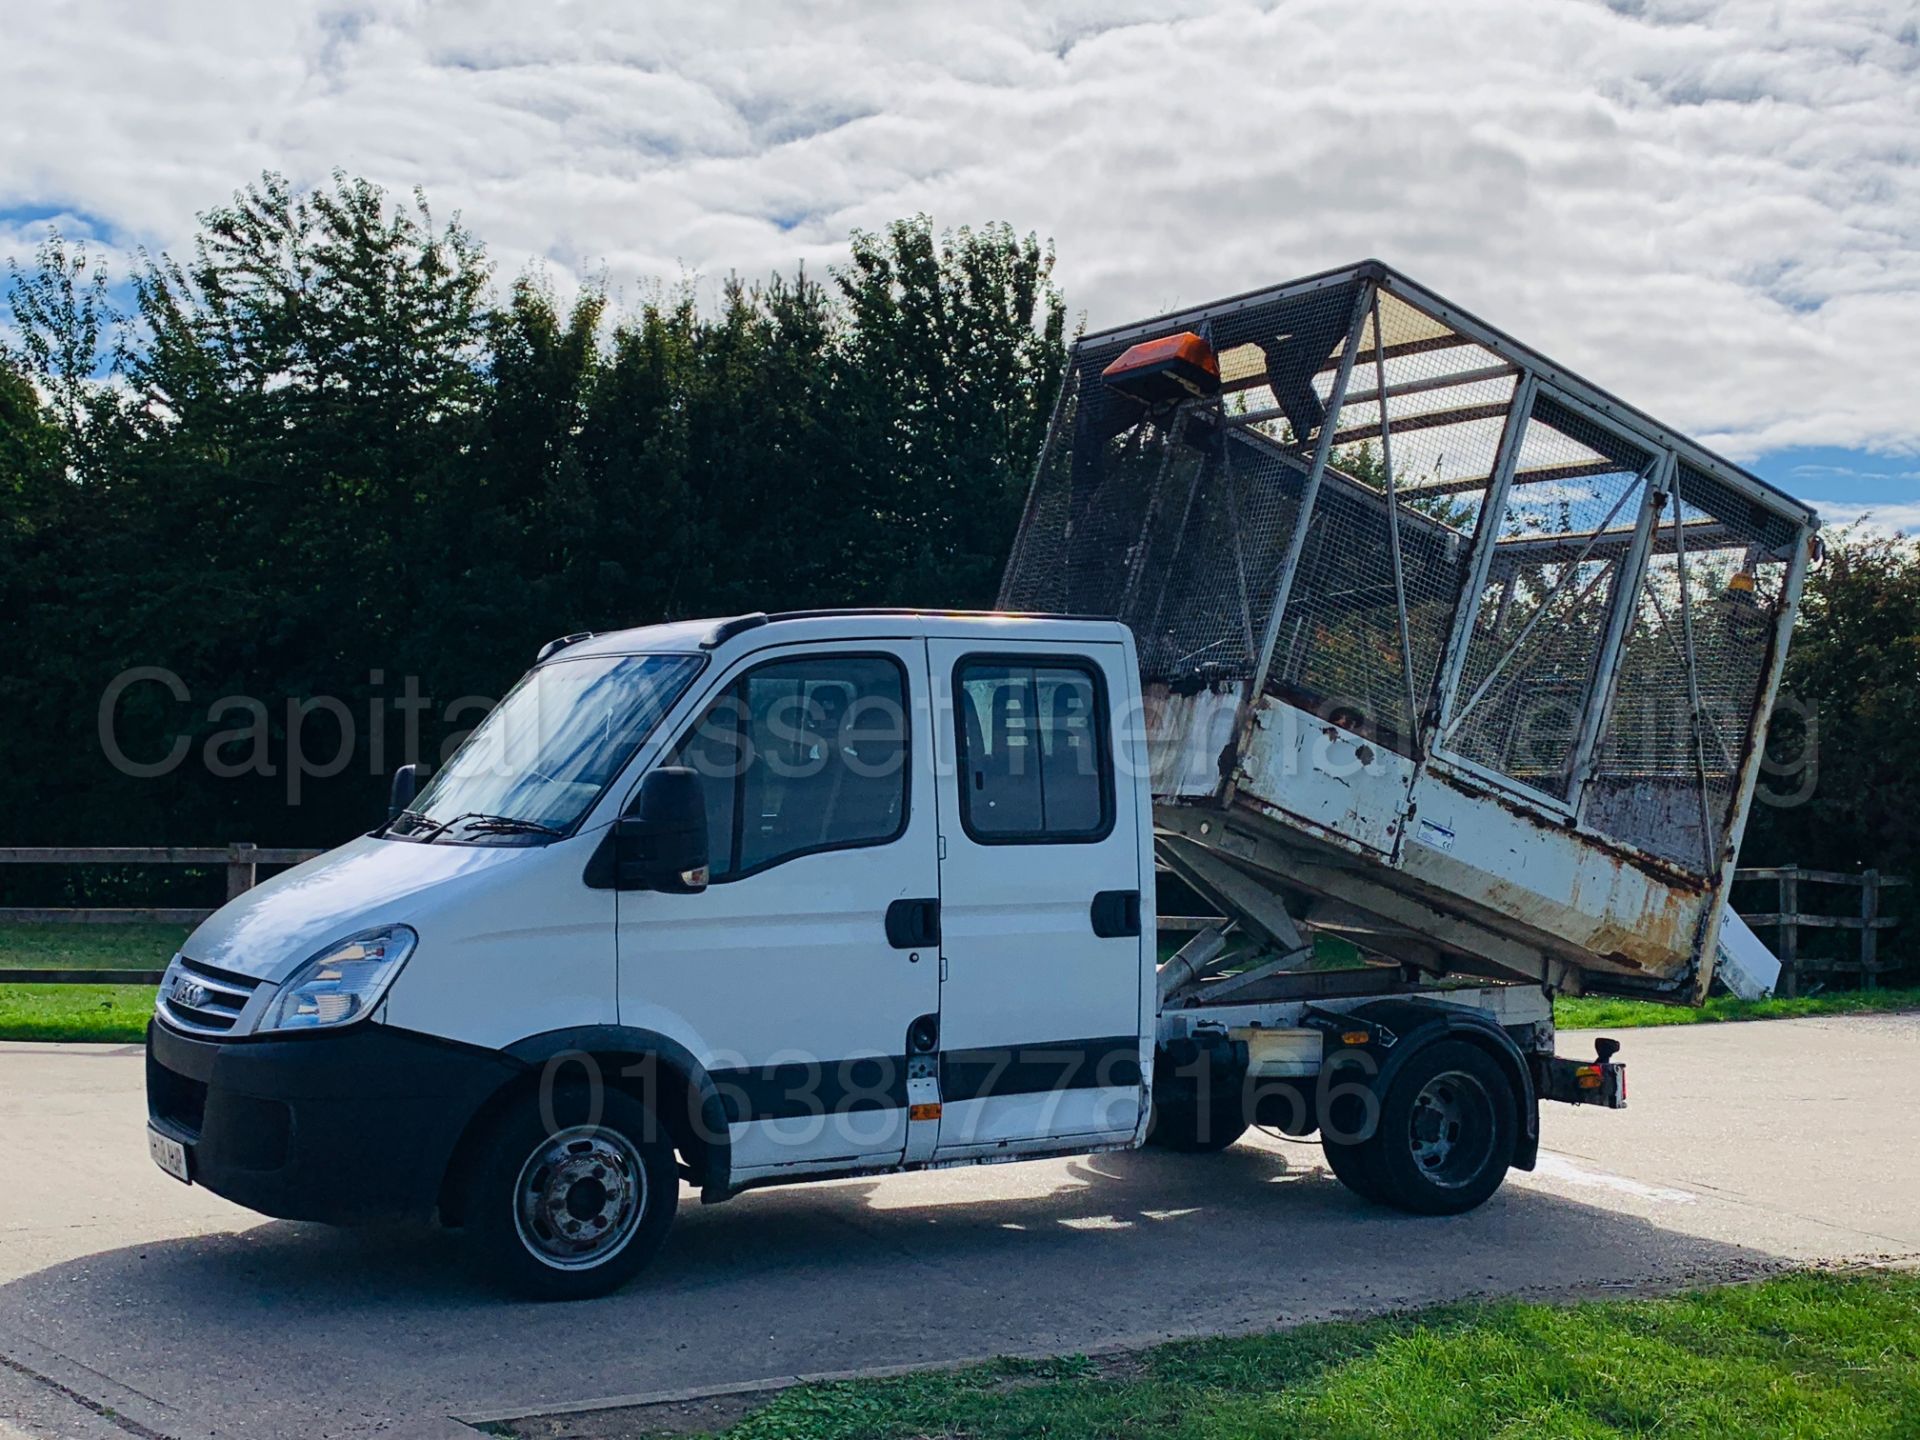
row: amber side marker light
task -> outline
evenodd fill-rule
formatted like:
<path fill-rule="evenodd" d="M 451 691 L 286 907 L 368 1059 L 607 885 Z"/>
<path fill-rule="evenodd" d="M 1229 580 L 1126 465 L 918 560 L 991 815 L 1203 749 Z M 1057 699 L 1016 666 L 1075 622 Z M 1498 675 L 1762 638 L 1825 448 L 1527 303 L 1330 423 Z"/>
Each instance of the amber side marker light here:
<path fill-rule="evenodd" d="M 1196 333 L 1184 332 L 1133 345 L 1103 370 L 1102 379 L 1113 388 L 1151 407 L 1216 395 L 1221 389 L 1220 365 L 1211 345 Z"/>
<path fill-rule="evenodd" d="M 938 1103 L 913 1104 L 909 1108 L 909 1119 L 916 1122 L 940 1119 L 942 1112 L 942 1105 Z"/>
<path fill-rule="evenodd" d="M 1362 1030 L 1355 1030 L 1342 1033 L 1340 1037 L 1343 1044 L 1351 1046 L 1364 1045 L 1370 1042 L 1371 1036 L 1369 1032 Z"/>

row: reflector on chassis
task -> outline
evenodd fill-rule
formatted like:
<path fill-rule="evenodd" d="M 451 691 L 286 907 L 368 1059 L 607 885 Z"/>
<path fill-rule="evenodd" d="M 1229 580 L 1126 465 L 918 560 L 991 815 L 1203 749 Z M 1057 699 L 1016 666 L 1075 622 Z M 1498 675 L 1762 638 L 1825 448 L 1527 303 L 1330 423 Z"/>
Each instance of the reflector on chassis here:
<path fill-rule="evenodd" d="M 1250 884 L 1285 909 L 1265 940 L 1281 943 L 1288 919 L 1349 936 L 1373 959 L 1593 990 L 1697 999 L 1710 981 L 1715 936 L 1817 522 L 1806 507 L 1383 265 L 1369 262 L 1082 339 L 1076 346 L 999 598 L 1003 609 L 1117 616 L 1133 627 L 1141 652 L 1161 860 L 1210 897 Z M 1189 366 L 1218 368 L 1217 394 L 1135 383 L 1121 357 L 1160 340 Z"/>

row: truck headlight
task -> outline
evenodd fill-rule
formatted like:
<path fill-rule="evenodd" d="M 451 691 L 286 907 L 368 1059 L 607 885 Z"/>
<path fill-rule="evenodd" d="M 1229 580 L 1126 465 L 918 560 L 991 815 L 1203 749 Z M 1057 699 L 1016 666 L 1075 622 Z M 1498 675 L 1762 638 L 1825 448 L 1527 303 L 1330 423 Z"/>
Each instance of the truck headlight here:
<path fill-rule="evenodd" d="M 334 944 L 299 967 L 275 995 L 258 1027 L 260 1032 L 342 1026 L 364 1016 L 376 1006 L 418 942 L 416 933 L 409 927 L 397 925 L 365 932 Z"/>

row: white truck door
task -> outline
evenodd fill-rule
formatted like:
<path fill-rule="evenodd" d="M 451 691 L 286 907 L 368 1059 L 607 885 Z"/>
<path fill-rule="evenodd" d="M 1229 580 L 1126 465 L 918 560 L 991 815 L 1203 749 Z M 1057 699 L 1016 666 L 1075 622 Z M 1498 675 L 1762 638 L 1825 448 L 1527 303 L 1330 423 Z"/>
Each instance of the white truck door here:
<path fill-rule="evenodd" d="M 942 956 L 939 1159 L 1084 1145 L 1132 1136 L 1141 1112 L 1142 955 L 1141 844 L 1134 781 L 1117 775 L 1112 698 L 1129 695 L 1122 645 L 1054 646 L 994 640 L 929 639 L 941 827 Z"/>
<path fill-rule="evenodd" d="M 937 924 L 938 868 L 924 641 L 914 639 L 787 647 L 743 660 L 712 684 L 699 718 L 675 740 L 666 763 L 690 765 L 704 778 L 712 849 L 710 884 L 700 894 L 621 893 L 618 912 L 620 1022 L 689 1038 L 728 1102 L 735 1181 L 779 1172 L 889 1165 L 902 1159 L 908 1136 L 906 1061 L 909 1031 L 919 1019 L 929 1044 L 939 988 L 937 946 L 911 933 L 915 924 Z"/>

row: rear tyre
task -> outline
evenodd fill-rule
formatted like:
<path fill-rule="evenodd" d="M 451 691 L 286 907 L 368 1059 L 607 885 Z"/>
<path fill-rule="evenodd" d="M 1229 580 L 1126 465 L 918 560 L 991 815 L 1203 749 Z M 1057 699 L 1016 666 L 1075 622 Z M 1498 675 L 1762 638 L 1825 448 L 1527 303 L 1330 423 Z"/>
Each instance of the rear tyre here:
<path fill-rule="evenodd" d="M 1378 1199 L 1409 1212 L 1434 1215 L 1460 1214 L 1481 1205 L 1503 1182 L 1517 1146 L 1517 1098 L 1500 1065 L 1482 1049 L 1463 1040 L 1438 1041 L 1414 1055 L 1396 1075 L 1382 1103 L 1379 1130 L 1366 1147 L 1373 1152 L 1366 1157 L 1369 1180 L 1378 1184 Z"/>
<path fill-rule="evenodd" d="M 553 1092 L 550 1113 L 543 1116 L 539 1093 L 526 1094 L 501 1116 L 483 1143 L 463 1209 L 470 1241 L 482 1266 L 505 1288 L 531 1299 L 583 1299 L 608 1293 L 636 1275 L 662 1246 L 678 1204 L 678 1174 L 670 1141 L 646 1105 L 621 1091 L 602 1090 L 598 1114 L 584 1089 Z"/>
<path fill-rule="evenodd" d="M 1189 1078 L 1167 1080 L 1155 1086 L 1146 1144 L 1182 1153 L 1213 1153 L 1229 1147 L 1244 1134 L 1249 1125 L 1239 1084 L 1216 1078 L 1207 1085 L 1204 1105 L 1200 1086 Z"/>
<path fill-rule="evenodd" d="M 1374 1203 L 1386 1203 L 1384 1186 L 1377 1172 L 1377 1147 L 1370 1142 L 1355 1144 L 1341 1144 L 1322 1136 L 1323 1152 L 1334 1175 L 1345 1187 L 1362 1198 Z"/>

